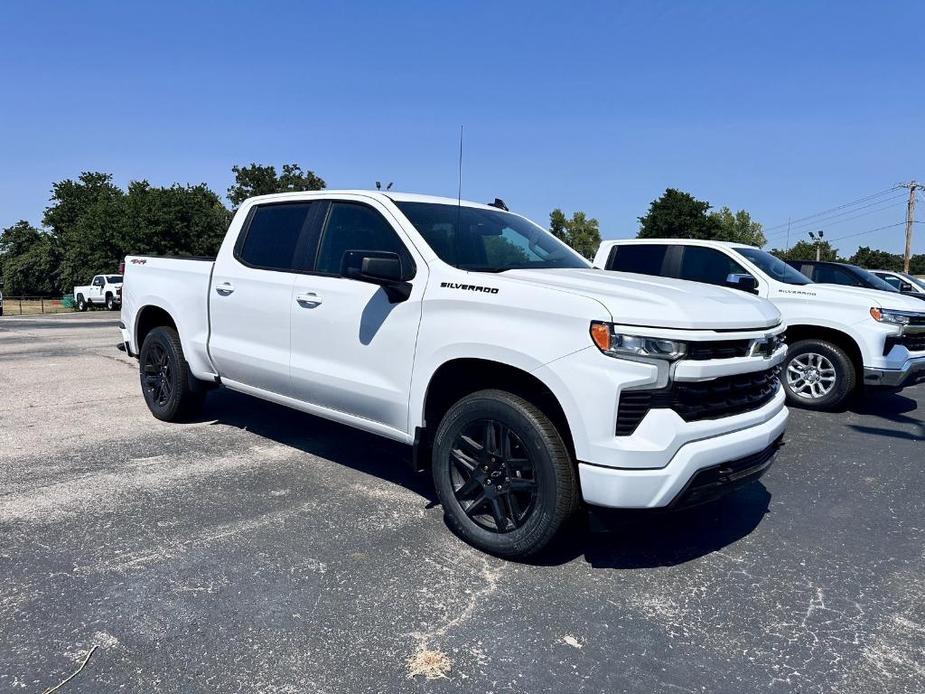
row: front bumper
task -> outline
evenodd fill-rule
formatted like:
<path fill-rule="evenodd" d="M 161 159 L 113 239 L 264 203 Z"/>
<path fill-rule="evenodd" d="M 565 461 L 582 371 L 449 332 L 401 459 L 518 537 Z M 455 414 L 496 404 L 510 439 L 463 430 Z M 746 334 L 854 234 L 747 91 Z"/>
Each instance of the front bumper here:
<path fill-rule="evenodd" d="M 722 482 L 713 490 L 720 494 L 733 489 L 741 483 L 755 479 L 770 466 L 784 432 L 789 414 L 782 406 L 774 416 L 761 424 L 715 437 L 693 441 L 683 445 L 665 467 L 644 469 L 614 468 L 579 462 L 579 474 L 583 497 L 587 504 L 616 508 L 655 508 L 673 505 L 690 505 L 691 499 L 684 499 L 686 493 L 700 487 L 697 483 L 698 474 L 713 469 L 732 468 L 732 472 L 720 475 L 716 481 Z M 747 479 L 735 475 L 737 462 L 768 451 L 768 458 L 760 461 L 760 470 L 745 465 Z M 699 503 L 709 499 L 703 498 L 694 502 Z M 726 478 L 725 484 L 719 477 Z"/>
<path fill-rule="evenodd" d="M 899 369 L 864 367 L 864 384 L 869 386 L 899 388 L 911 386 L 925 381 L 925 356 L 907 359 Z"/>

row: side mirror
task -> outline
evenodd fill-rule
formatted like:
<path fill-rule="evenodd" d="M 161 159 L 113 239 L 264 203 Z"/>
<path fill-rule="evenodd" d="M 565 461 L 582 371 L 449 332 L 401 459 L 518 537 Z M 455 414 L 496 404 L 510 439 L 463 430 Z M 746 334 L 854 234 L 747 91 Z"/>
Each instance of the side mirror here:
<path fill-rule="evenodd" d="M 398 303 L 408 299 L 412 290 L 412 286 L 409 281 L 414 275 L 414 267 L 404 268 L 401 257 L 396 253 L 392 252 L 351 250 L 344 253 L 343 268 L 345 276 L 352 279 L 382 286 L 391 303 Z"/>
<path fill-rule="evenodd" d="M 904 293 L 912 293 L 914 290 L 911 284 L 910 284 L 906 282 L 902 282 L 900 286 L 900 291 Z"/>
<path fill-rule="evenodd" d="M 726 276 L 726 285 L 730 287 L 751 293 L 756 294 L 758 293 L 758 282 L 751 274 L 740 274 L 734 273 Z"/>

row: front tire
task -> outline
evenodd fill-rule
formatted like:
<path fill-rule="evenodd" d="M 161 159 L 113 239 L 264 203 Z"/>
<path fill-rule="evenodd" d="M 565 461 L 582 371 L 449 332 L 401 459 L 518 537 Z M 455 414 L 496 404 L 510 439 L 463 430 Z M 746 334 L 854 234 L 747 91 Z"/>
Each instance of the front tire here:
<path fill-rule="evenodd" d="M 145 338 L 140 351 L 139 360 L 140 381 L 145 400 L 151 413 L 158 419 L 171 422 L 182 421 L 196 414 L 202 406 L 205 394 L 204 390 L 191 388 L 193 382 L 177 332 L 171 327 L 156 327 Z"/>
<path fill-rule="evenodd" d="M 106 294 L 105 305 L 106 310 L 110 311 L 114 310 L 115 306 L 114 300 L 112 294 Z"/>
<path fill-rule="evenodd" d="M 789 404 L 813 410 L 829 410 L 838 408 L 849 398 L 857 383 L 856 368 L 847 353 L 839 346 L 824 340 L 809 339 L 799 341 L 790 346 L 784 365 L 781 378 Z"/>
<path fill-rule="evenodd" d="M 550 543 L 579 505 L 577 474 L 571 455 L 555 426 L 541 410 L 523 398 L 502 390 L 482 390 L 464 397 L 451 407 L 438 426 L 434 441 L 432 470 L 437 494 L 442 504 L 448 525 L 467 542 L 482 550 L 502 557 L 521 559 L 535 555 Z"/>

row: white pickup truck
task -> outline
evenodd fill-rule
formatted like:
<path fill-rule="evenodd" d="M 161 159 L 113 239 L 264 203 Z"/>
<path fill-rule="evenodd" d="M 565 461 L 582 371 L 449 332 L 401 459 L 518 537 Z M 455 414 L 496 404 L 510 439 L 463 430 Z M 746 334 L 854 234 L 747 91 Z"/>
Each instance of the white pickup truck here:
<path fill-rule="evenodd" d="M 74 299 L 78 310 L 85 311 L 94 305 L 103 306 L 108 310 L 114 310 L 120 306 L 122 298 L 123 275 L 98 275 L 93 278 L 90 285 L 80 286 L 75 286 L 73 292 Z"/>
<path fill-rule="evenodd" d="M 661 277 L 679 278 L 712 285 L 730 286 L 765 297 L 779 308 L 787 325 L 788 352 L 783 381 L 790 403 L 814 409 L 839 408 L 858 386 L 901 388 L 925 380 L 925 313 L 921 301 L 893 292 L 846 286 L 814 283 L 796 269 L 763 250 L 742 244 L 686 239 L 639 239 L 603 242 L 595 256 L 594 266 L 609 270 Z"/>
<path fill-rule="evenodd" d="M 429 468 L 449 523 L 467 542 L 501 556 L 524 557 L 544 547 L 581 503 L 622 508 L 679 506 L 704 501 L 761 475 L 772 462 L 788 418 L 777 370 L 786 352 L 780 314 L 769 302 L 731 290 L 672 280 L 618 276 L 598 270 L 542 228 L 520 216 L 489 205 L 407 194 L 331 190 L 261 196 L 241 205 L 214 261 L 127 256 L 122 312 L 123 350 L 139 356 L 142 393 L 154 417 L 171 421 L 188 415 L 201 404 L 205 388 L 217 384 L 412 445 L 412 458 L 419 469 Z"/>

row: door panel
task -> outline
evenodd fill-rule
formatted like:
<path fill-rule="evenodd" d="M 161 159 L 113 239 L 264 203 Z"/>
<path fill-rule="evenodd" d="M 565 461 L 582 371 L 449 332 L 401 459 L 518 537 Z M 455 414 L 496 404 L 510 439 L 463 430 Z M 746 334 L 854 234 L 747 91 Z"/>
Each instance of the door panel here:
<path fill-rule="evenodd" d="M 292 271 L 303 240 L 310 235 L 312 202 L 259 205 L 252 210 L 232 254 L 220 254 L 213 272 L 209 297 L 211 331 L 209 349 L 214 364 L 223 378 L 282 395 L 291 394 L 289 370 L 292 286 L 297 275 Z"/>
<path fill-rule="evenodd" d="M 309 403 L 378 422 L 402 431 L 407 429 L 408 401 L 415 346 L 422 307 L 421 300 L 426 282 L 426 266 L 418 261 L 409 300 L 392 304 L 381 286 L 340 276 L 336 272 L 349 250 L 399 252 L 403 263 L 414 265 L 414 258 L 399 234 L 378 210 L 366 205 L 333 202 L 318 254 L 318 268 L 328 273 L 298 275 L 293 285 L 290 303 L 292 314 L 292 346 L 290 367 L 294 397 Z"/>

